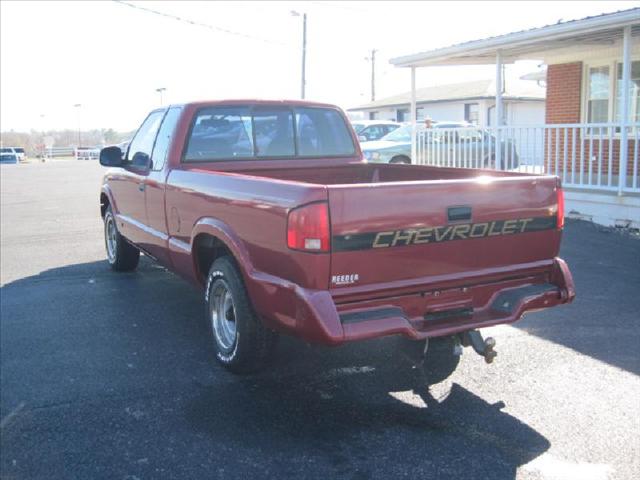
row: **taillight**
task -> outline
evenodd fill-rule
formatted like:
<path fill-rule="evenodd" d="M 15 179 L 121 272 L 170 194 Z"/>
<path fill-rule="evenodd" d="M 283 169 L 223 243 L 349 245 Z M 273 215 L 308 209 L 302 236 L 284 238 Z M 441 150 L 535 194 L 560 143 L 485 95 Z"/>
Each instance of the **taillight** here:
<path fill-rule="evenodd" d="M 328 252 L 330 248 L 329 218 L 328 205 L 325 203 L 314 203 L 294 209 L 289 212 L 287 226 L 287 244 L 289 248 L 299 250 L 314 252 Z"/>
<path fill-rule="evenodd" d="M 557 190 L 557 229 L 562 230 L 564 226 L 564 210 L 565 212 L 564 203 L 564 193 L 562 188 L 558 187 Z"/>

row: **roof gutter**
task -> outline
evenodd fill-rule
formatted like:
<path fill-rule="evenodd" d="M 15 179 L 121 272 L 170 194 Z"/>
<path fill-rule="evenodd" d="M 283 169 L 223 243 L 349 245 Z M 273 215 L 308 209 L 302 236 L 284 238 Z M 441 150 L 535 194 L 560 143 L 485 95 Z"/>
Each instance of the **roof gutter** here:
<path fill-rule="evenodd" d="M 516 47 L 541 41 L 547 42 L 565 38 L 578 34 L 582 34 L 614 28 L 622 28 L 629 25 L 640 23 L 639 8 L 581 20 L 577 20 L 499 36 L 492 38 L 468 42 L 430 51 L 390 59 L 390 63 L 398 67 L 413 67 L 433 65 L 460 55 L 468 56 L 470 55 L 495 54 L 495 50 L 505 47 Z"/>

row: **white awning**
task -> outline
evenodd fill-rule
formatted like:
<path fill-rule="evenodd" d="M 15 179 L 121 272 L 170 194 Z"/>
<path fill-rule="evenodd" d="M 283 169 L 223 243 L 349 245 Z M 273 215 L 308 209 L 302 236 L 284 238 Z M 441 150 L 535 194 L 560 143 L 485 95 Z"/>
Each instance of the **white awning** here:
<path fill-rule="evenodd" d="M 500 51 L 503 63 L 511 63 L 517 60 L 530 59 L 541 59 L 544 52 L 577 44 L 590 45 L 612 45 L 622 37 L 622 29 L 627 26 L 632 26 L 632 37 L 640 36 L 640 7 L 628 10 L 560 23 L 480 40 L 472 41 L 434 50 L 393 58 L 389 62 L 398 67 L 416 67 L 454 65 L 495 64 L 496 52 Z"/>

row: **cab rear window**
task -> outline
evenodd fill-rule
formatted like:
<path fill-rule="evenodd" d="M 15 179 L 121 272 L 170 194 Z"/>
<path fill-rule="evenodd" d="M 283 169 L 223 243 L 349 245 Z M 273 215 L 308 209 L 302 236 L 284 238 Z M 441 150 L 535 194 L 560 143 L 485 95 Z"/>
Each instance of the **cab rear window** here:
<path fill-rule="evenodd" d="M 213 107 L 202 109 L 195 116 L 184 157 L 186 162 L 239 160 L 246 159 L 292 158 L 335 157 L 355 155 L 355 147 L 348 128 L 341 114 L 335 109 L 311 107 L 237 107 Z"/>

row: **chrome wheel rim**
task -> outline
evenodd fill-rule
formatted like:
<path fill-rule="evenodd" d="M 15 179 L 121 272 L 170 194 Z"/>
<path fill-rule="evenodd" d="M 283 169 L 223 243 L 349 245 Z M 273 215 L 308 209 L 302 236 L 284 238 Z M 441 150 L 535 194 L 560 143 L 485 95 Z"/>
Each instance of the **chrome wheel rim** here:
<path fill-rule="evenodd" d="M 236 340 L 237 335 L 236 312 L 234 301 L 231 293 L 226 282 L 219 278 L 212 287 L 211 295 L 213 302 L 213 307 L 211 310 L 211 319 L 213 331 L 218 344 L 223 350 L 227 351 L 231 350 Z"/>
<path fill-rule="evenodd" d="M 108 216 L 105 227 L 105 238 L 107 250 L 108 258 L 112 264 L 115 260 L 117 244 L 117 233 L 114 221 L 112 216 Z"/>

